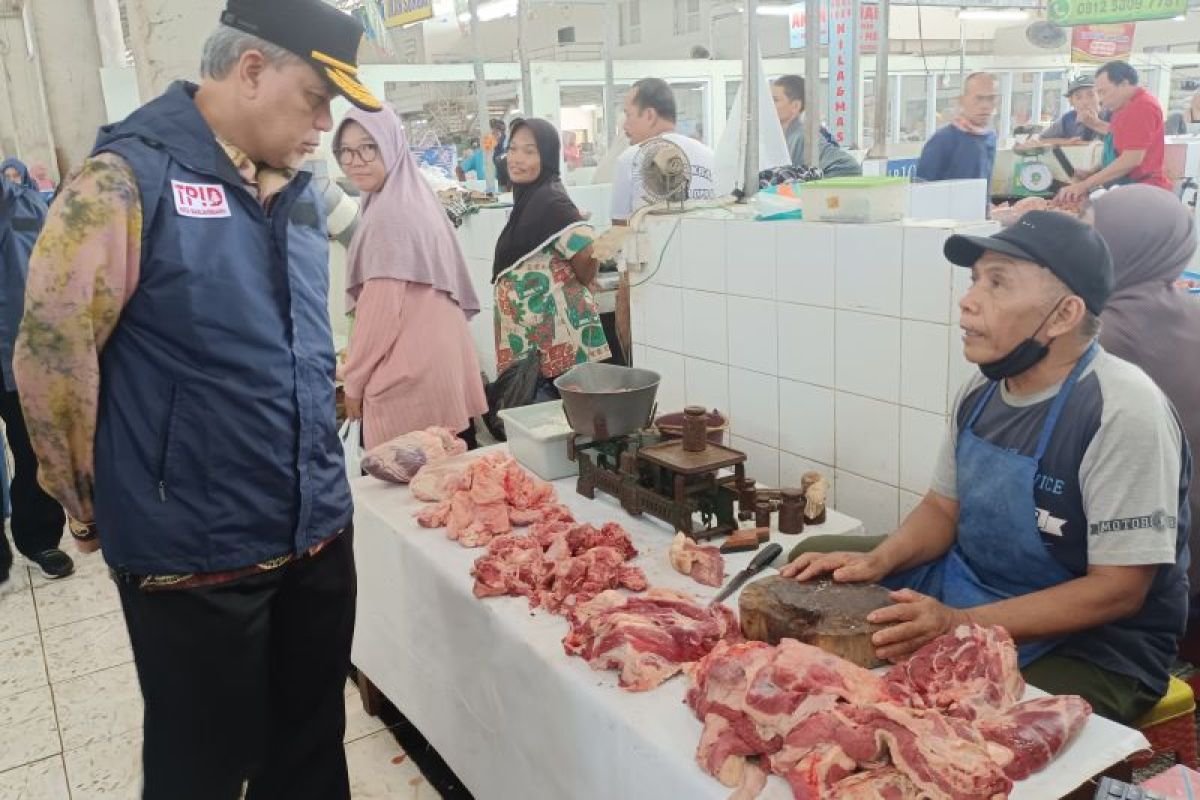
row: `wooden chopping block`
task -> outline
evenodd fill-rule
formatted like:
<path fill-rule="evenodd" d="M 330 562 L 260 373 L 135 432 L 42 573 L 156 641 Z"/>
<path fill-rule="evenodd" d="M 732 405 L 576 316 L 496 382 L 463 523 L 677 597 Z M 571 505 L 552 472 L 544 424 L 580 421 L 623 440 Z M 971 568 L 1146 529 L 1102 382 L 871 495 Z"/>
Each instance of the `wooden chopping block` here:
<path fill-rule="evenodd" d="M 876 584 L 841 584 L 825 581 L 803 583 L 779 576 L 771 576 L 748 584 L 741 592 L 739 606 L 742 631 L 745 638 L 776 644 L 783 638 L 791 638 L 815 646 L 865 668 L 872 668 L 886 663 L 876 657 L 870 636 L 884 626 L 867 623 L 866 616 L 873 610 L 892 604 L 887 589 Z"/>

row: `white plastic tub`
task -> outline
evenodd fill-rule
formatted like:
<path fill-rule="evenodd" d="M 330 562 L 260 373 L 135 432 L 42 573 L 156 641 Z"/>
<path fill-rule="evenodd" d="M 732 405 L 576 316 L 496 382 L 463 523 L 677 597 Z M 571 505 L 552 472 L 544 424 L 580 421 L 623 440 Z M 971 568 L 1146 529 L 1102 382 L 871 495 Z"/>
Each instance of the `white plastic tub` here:
<path fill-rule="evenodd" d="M 577 474 L 577 465 L 568 458 L 568 441 L 572 434 L 572 430 L 563 411 L 561 401 L 552 401 L 521 407 L 503 410 L 498 413 L 504 423 L 510 452 L 519 462 L 543 479 L 550 481 Z"/>
<path fill-rule="evenodd" d="M 906 178 L 892 177 L 839 177 L 805 183 L 800 185 L 800 196 L 803 218 L 808 221 L 859 223 L 874 223 L 902 220 L 908 212 L 909 182 Z"/>

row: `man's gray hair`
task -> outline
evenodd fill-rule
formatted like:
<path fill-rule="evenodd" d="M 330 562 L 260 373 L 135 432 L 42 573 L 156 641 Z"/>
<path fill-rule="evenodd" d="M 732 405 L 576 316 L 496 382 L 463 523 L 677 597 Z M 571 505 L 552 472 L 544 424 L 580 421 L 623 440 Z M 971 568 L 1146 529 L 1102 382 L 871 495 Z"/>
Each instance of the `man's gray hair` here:
<path fill-rule="evenodd" d="M 1089 341 L 1097 337 L 1101 333 L 1102 325 L 1100 317 L 1090 311 L 1086 311 L 1079 327 L 1079 333 L 1082 339 Z"/>
<path fill-rule="evenodd" d="M 1083 316 L 1076 330 L 1080 338 L 1085 341 L 1089 341 L 1097 337 L 1101 331 L 1102 325 L 1100 317 L 1089 310 L 1085 310 Z M 1045 295 L 1047 302 L 1058 302 L 1066 295 L 1074 294 L 1070 288 L 1059 278 L 1046 270 L 1045 274 L 1048 278 L 1045 282 L 1046 291 Z"/>
<path fill-rule="evenodd" d="M 302 63 L 300 57 L 288 50 L 253 35 L 227 25 L 222 24 L 209 36 L 204 45 L 200 72 L 204 79 L 223 80 L 247 51 L 256 50 L 262 53 L 267 63 L 276 66 L 283 66 L 289 63 Z"/>

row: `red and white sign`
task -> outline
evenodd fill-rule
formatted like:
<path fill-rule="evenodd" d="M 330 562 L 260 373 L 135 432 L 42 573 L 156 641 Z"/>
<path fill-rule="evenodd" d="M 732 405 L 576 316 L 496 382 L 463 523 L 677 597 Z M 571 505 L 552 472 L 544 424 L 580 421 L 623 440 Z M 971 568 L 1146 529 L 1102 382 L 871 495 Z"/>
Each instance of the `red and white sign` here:
<path fill-rule="evenodd" d="M 878 4 L 872 0 L 863 0 L 859 13 L 859 40 L 860 52 L 873 52 L 877 49 L 879 41 L 878 26 L 879 11 Z M 790 7 L 789 20 L 789 41 L 791 49 L 804 49 L 806 41 L 806 9 L 804 3 L 797 3 Z M 821 46 L 829 45 L 829 0 L 822 0 L 820 7 L 821 27 Z"/>
<path fill-rule="evenodd" d="M 860 5 L 859 41 L 860 45 L 860 52 L 874 52 L 878 49 L 879 39 L 878 25 L 879 13 L 879 5 L 868 0 Z"/>
<path fill-rule="evenodd" d="M 199 218 L 226 218 L 232 216 L 224 187 L 218 184 L 196 184 L 172 180 L 173 193 L 176 210 L 180 216 Z"/>
<path fill-rule="evenodd" d="M 1079 25 L 1072 27 L 1072 63 L 1100 64 L 1113 60 L 1127 58 L 1131 53 L 1136 24 L 1130 23 Z"/>

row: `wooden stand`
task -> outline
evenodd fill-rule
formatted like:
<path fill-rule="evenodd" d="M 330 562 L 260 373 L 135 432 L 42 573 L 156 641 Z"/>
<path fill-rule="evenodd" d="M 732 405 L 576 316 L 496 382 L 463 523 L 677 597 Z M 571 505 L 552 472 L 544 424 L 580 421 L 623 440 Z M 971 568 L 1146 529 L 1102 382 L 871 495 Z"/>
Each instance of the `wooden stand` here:
<path fill-rule="evenodd" d="M 582 446 L 572 446 L 571 451 L 579 466 L 578 493 L 593 500 L 597 489 L 618 499 L 626 511 L 634 516 L 650 514 L 697 540 L 703 540 L 731 533 L 738 528 L 733 506 L 745 482 L 744 463 L 747 457 L 741 452 L 711 443 L 702 451 L 686 451 L 678 439 L 643 447 L 621 448 L 616 469 L 605 468 Z M 692 518 L 697 512 L 715 520 L 715 524 L 698 528 Z M 719 471 L 730 468 L 734 470 L 733 476 L 719 477 Z"/>

